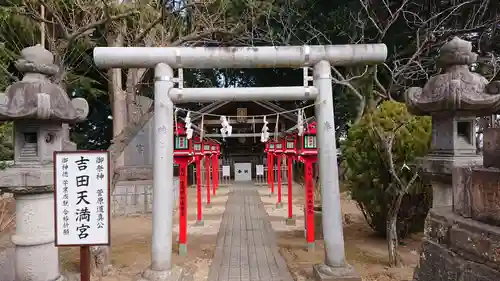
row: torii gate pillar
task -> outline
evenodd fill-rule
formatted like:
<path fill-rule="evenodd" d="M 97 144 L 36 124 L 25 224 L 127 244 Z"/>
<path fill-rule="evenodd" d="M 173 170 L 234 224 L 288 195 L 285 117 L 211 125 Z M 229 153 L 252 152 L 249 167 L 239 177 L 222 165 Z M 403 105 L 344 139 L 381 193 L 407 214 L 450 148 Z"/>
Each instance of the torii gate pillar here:
<path fill-rule="evenodd" d="M 317 123 L 317 132 L 318 152 L 319 178 L 321 189 L 322 220 L 325 254 L 325 263 L 313 266 L 313 272 L 316 280 L 324 280 L 333 281 L 337 280 L 362 281 L 360 276 L 351 265 L 346 264 L 345 259 L 342 216 L 340 200 L 337 154 L 333 105 L 331 66 L 328 61 L 323 60 L 314 65 L 313 72 L 313 80 L 314 86 L 318 89 L 319 94 L 316 100 L 315 112 Z"/>

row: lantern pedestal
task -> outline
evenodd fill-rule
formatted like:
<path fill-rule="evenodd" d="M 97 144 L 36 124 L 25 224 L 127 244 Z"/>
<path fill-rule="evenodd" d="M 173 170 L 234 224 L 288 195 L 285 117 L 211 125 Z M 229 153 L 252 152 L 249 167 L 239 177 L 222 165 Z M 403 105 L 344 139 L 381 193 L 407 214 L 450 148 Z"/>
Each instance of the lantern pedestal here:
<path fill-rule="evenodd" d="M 288 217 L 286 220 L 286 225 L 292 226 L 296 225 L 296 220 L 295 216 L 291 216 L 293 217 Z"/>
<path fill-rule="evenodd" d="M 349 265 L 345 265 L 344 267 L 331 267 L 327 265 L 323 264 L 318 264 L 313 266 L 313 276 L 316 281 L 360 281 L 362 280 L 360 275 L 356 272 L 355 268 Z"/>
<path fill-rule="evenodd" d="M 187 243 L 183 244 L 179 244 L 179 256 L 186 256 L 187 254 Z"/>

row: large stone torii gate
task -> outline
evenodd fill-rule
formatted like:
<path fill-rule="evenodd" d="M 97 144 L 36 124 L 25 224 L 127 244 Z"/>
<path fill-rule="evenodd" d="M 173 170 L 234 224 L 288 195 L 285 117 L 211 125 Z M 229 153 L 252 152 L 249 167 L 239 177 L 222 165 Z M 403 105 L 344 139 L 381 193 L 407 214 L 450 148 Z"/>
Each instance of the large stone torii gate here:
<path fill-rule="evenodd" d="M 369 45 L 330 45 L 308 46 L 251 47 L 98 47 L 94 49 L 94 61 L 99 68 L 155 68 L 154 99 L 154 127 L 155 133 L 154 148 L 153 175 L 152 262 L 150 268 L 144 272 L 143 277 L 150 280 L 165 280 L 173 278 L 176 274 L 172 270 L 172 250 L 173 182 L 173 120 L 174 110 L 173 103 L 178 103 L 222 100 L 241 101 L 264 100 L 316 100 L 315 112 L 318 129 L 319 165 L 322 205 L 324 215 L 322 220 L 325 248 L 325 264 L 315 266 L 315 275 L 324 280 L 332 280 L 352 274 L 352 269 L 345 261 L 344 245 L 340 199 L 335 136 L 334 113 L 331 76 L 331 65 L 371 64 L 384 62 L 387 56 L 387 48 L 383 43 Z M 221 88 L 182 88 L 182 77 L 174 78 L 173 68 L 296 68 L 313 66 L 313 86 L 309 86 L 305 76 L 304 86 L 290 87 Z M 180 87 L 174 89 L 174 82 L 180 81 Z"/>

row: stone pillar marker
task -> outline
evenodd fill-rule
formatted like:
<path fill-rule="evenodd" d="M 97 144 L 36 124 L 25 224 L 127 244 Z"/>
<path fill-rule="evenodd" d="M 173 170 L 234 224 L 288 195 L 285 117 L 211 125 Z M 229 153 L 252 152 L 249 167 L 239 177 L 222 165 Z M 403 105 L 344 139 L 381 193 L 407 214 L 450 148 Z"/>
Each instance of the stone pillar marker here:
<path fill-rule="evenodd" d="M 70 100 L 65 91 L 58 85 L 52 83 L 48 78 L 58 72 L 58 67 L 53 64 L 54 59 L 52 54 L 39 45 L 22 49 L 21 57 L 16 64 L 17 69 L 24 74 L 23 80 L 10 85 L 5 94 L 4 103 L 0 104 L 0 121 L 14 121 L 14 166 L 0 173 L 0 189 L 5 192 L 13 193 L 16 201 L 16 231 L 11 240 L 15 246 L 15 281 L 43 281 L 64 280 L 59 271 L 58 250 L 55 246 L 54 219 L 53 152 L 60 150 L 76 150 L 76 145 L 68 140 L 64 123 L 74 123 L 85 119 L 89 110 L 87 102 L 83 99 L 77 98 Z"/>
<path fill-rule="evenodd" d="M 482 165 L 483 159 L 476 151 L 476 116 L 489 116 L 500 109 L 500 95 L 498 95 L 498 82 L 490 82 L 482 76 L 469 70 L 469 66 L 476 62 L 477 56 L 472 50 L 472 44 L 456 37 L 441 48 L 438 64 L 443 69 L 443 73 L 430 78 L 423 88 L 410 88 L 406 94 L 406 102 L 411 113 L 419 115 L 430 115 L 432 119 L 432 141 L 430 154 L 419 160 L 423 176 L 431 182 L 433 190 L 433 205 L 427 217 L 425 228 L 425 238 L 422 245 L 420 262 L 414 273 L 414 281 L 452 281 L 459 280 L 482 281 L 493 281 L 500 280 L 500 267 L 498 260 L 500 249 L 500 225 L 480 223 L 474 214 L 474 205 L 481 205 L 485 197 L 484 190 L 488 190 L 490 197 L 498 198 L 500 191 L 498 184 L 500 177 L 500 171 L 496 171 L 496 177 L 490 173 L 485 173 L 484 168 L 476 168 Z M 488 205 L 489 211 L 494 211 L 499 218 L 500 204 L 498 203 Z M 485 134 L 485 144 L 489 137 Z"/>

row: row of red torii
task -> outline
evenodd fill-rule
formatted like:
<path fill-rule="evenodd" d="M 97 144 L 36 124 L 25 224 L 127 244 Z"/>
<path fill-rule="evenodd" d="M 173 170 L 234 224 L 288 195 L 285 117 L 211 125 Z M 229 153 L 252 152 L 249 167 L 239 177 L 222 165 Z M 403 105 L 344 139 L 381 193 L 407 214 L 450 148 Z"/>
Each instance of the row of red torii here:
<path fill-rule="evenodd" d="M 197 136 L 193 139 L 188 139 L 184 123 L 178 123 L 174 137 L 174 161 L 179 167 L 179 254 L 184 256 L 187 252 L 187 189 L 188 185 L 187 174 L 188 165 L 195 163 L 196 167 L 197 220 L 197 225 L 203 225 L 202 206 L 201 165 L 205 159 L 206 187 L 206 203 L 209 207 L 211 203 L 211 193 L 214 197 L 218 188 L 219 173 L 218 168 L 218 162 L 221 151 L 219 143 L 209 140 L 203 140 Z M 312 122 L 307 125 L 304 133 L 298 138 L 297 134 L 290 133 L 279 139 L 273 139 L 266 142 L 264 151 L 267 155 L 268 175 L 268 184 L 271 194 L 275 193 L 273 169 L 276 161 L 278 170 L 281 171 L 281 159 L 283 155 L 287 157 L 288 187 L 287 198 L 288 211 L 287 224 L 294 223 L 292 196 L 292 164 L 294 159 L 304 163 L 304 171 L 306 211 L 306 238 L 309 250 L 314 247 L 314 190 L 313 165 L 317 160 L 316 123 Z M 281 173 L 277 174 L 277 206 L 282 206 L 282 194 Z M 212 179 L 212 191 L 210 187 L 210 179 Z"/>

